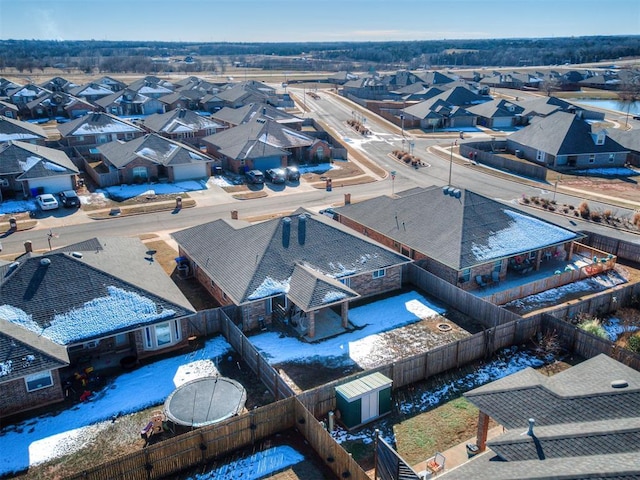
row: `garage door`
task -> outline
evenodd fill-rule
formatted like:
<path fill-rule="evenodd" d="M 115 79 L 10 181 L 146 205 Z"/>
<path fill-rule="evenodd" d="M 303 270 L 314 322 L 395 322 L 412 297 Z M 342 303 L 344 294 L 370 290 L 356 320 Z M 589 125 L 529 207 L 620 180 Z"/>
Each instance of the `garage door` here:
<path fill-rule="evenodd" d="M 496 128 L 504 128 L 511 127 L 512 118 L 510 117 L 498 117 L 493 119 L 493 127 Z"/>
<path fill-rule="evenodd" d="M 40 187 L 44 188 L 44 193 L 57 193 L 61 191 L 66 190 L 73 189 L 73 186 L 71 176 L 57 176 L 44 179 L 29 180 L 29 189 L 36 189 Z"/>
<path fill-rule="evenodd" d="M 174 166 L 174 181 L 179 181 L 197 179 L 207 177 L 207 172 L 206 163 L 203 162 L 202 164 L 191 164 L 179 166 Z"/>
<path fill-rule="evenodd" d="M 254 168 L 259 170 L 264 171 L 268 169 L 277 168 L 281 167 L 281 161 L 280 157 L 268 157 L 266 158 L 262 158 L 254 160 Z"/>

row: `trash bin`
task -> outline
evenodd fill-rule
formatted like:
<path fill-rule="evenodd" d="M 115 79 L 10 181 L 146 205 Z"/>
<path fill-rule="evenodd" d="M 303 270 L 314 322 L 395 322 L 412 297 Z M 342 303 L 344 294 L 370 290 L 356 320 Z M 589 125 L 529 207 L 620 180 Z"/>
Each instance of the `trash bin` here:
<path fill-rule="evenodd" d="M 182 197 L 176 197 L 176 207 L 177 209 L 181 209 L 182 207 Z"/>
<path fill-rule="evenodd" d="M 17 228 L 17 221 L 15 217 L 10 217 L 9 220 L 9 225 L 11 230 L 16 230 Z"/>
<path fill-rule="evenodd" d="M 332 191 L 332 180 L 331 178 L 327 178 L 326 181 L 326 191 Z"/>

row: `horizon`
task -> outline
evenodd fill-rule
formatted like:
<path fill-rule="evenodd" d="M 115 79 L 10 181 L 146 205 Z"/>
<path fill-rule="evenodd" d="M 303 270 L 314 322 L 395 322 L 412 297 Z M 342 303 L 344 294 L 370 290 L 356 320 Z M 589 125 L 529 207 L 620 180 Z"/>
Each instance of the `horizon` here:
<path fill-rule="evenodd" d="M 166 0 L 113 0 L 107 3 L 78 0 L 0 0 L 0 40 L 169 42 L 196 43 L 315 43 L 406 42 L 410 41 L 573 38 L 601 36 L 636 36 L 640 34 L 640 3 L 636 0 L 610 0 L 604 4 L 599 0 L 548 0 L 526 1 L 489 0 L 482 2 L 463 0 L 436 1 L 418 0 L 325 0 L 318 5 L 292 0 L 237 0 L 233 2 L 186 0 L 177 3 Z"/>

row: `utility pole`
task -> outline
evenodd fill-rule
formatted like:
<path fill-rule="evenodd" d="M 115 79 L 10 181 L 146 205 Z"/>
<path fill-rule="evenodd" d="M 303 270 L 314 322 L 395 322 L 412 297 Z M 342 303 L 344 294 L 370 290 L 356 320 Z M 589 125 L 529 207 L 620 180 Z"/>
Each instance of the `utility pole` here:
<path fill-rule="evenodd" d="M 450 164 L 449 173 L 448 186 L 451 186 L 452 169 L 452 165 L 453 151 L 454 145 L 452 141 L 450 149 Z"/>

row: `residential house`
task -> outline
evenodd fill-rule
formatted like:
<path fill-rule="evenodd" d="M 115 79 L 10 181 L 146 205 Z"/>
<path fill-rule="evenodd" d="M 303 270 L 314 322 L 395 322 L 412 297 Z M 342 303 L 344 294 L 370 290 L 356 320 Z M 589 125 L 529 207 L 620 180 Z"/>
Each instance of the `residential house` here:
<path fill-rule="evenodd" d="M 216 97 L 222 101 L 224 106 L 233 108 L 237 108 L 250 103 L 266 103 L 274 106 L 278 106 L 279 100 L 274 89 L 261 82 L 252 81 L 248 81 L 237 84 L 230 85 L 216 94 Z"/>
<path fill-rule="evenodd" d="M 211 174 L 210 164 L 214 162 L 214 159 L 191 147 L 156 134 L 149 134 L 127 142 L 113 141 L 97 147 L 99 162 L 86 163 L 87 172 L 99 186 L 103 187 L 115 185 L 139 183 L 151 181 L 156 182 L 162 179 L 171 182 L 208 178 Z"/>
<path fill-rule="evenodd" d="M 107 113 L 92 113 L 58 126 L 61 136 L 60 143 L 64 146 L 70 149 L 75 149 L 81 155 L 85 155 L 89 154 L 91 149 L 111 141 L 121 140 L 125 141 L 140 137 L 144 135 L 145 131 L 141 128 L 123 119 Z"/>
<path fill-rule="evenodd" d="M 510 128 L 521 125 L 527 121 L 526 117 L 522 117 L 523 107 L 513 102 L 503 99 L 495 99 L 490 101 L 475 105 L 466 108 L 467 111 L 477 116 L 479 124 L 491 129 Z"/>
<path fill-rule="evenodd" d="M 44 146 L 47 139 L 47 133 L 43 128 L 35 124 L 7 117 L 0 117 L 0 142 L 6 142 L 12 140 L 16 140 L 38 145 Z"/>
<path fill-rule="evenodd" d="M 5 118 L 18 119 L 19 112 L 18 107 L 11 103 L 1 100 L 0 101 L 0 117 Z"/>
<path fill-rule="evenodd" d="M 0 145 L 0 189 L 3 198 L 21 195 L 26 197 L 38 195 L 42 193 L 57 193 L 64 190 L 74 189 L 76 176 L 79 172 L 73 163 L 63 151 L 19 141 L 11 140 Z"/>
<path fill-rule="evenodd" d="M 177 232 L 172 235 L 179 245 L 179 253 L 199 283 L 222 305 L 235 305 L 240 307 L 237 320 L 244 330 L 250 330 L 277 320 L 299 327 L 299 333 L 312 340 L 321 322 L 335 322 L 343 328 L 348 328 L 348 315 L 349 301 L 395 290 L 402 286 L 402 267 L 409 259 L 386 248 L 355 232 L 351 231 L 322 215 L 313 215 L 303 211 L 299 211 L 292 215 L 251 225 L 237 221 L 218 220 Z"/>
<path fill-rule="evenodd" d="M 9 382 L 0 381 L 2 414 L 15 413 L 24 409 L 60 400 L 60 377 L 55 371 L 66 364 L 92 366 L 97 369 L 115 363 L 125 355 L 142 359 L 187 346 L 187 317 L 194 313 L 193 308 L 143 244 L 135 238 L 93 238 L 41 255 L 28 251 L 14 262 L 3 267 L 0 282 L 0 317 L 11 329 L 2 328 L 0 339 L 0 355 L 10 353 L 2 348 L 3 339 L 29 345 L 42 353 L 25 353 L 25 359 L 16 363 L 13 373 L 21 376 Z M 37 378 L 23 380 L 27 373 Z"/>
<path fill-rule="evenodd" d="M 340 71 L 336 73 L 327 77 L 327 82 L 331 84 L 338 85 L 342 85 L 348 81 L 358 79 L 359 77 L 358 75 L 347 71 Z"/>
<path fill-rule="evenodd" d="M 49 80 L 40 84 L 39 86 L 51 92 L 57 92 L 68 93 L 71 88 L 78 87 L 75 83 L 61 77 L 57 76 L 52 78 Z"/>
<path fill-rule="evenodd" d="M 466 290 L 472 290 L 481 287 L 476 281 L 477 276 L 493 279 L 494 273 L 498 280 L 504 279 L 509 272 L 523 271 L 524 264 L 531 271 L 539 269 L 542 261 L 548 258 L 565 258 L 573 253 L 573 244 L 581 235 L 469 190 L 449 188 L 434 187 L 412 189 L 395 197 L 381 196 L 335 209 L 337 221 L 414 260 L 422 267 L 446 281 Z"/>
<path fill-rule="evenodd" d="M 331 156 L 331 147 L 326 141 L 308 136 L 301 132 L 288 128 L 273 120 L 255 117 L 249 122 L 204 138 L 201 143 L 206 146 L 208 154 L 221 161 L 223 168 L 239 173 L 253 169 L 266 170 L 271 168 L 284 167 L 290 163 L 303 164 L 315 161 L 324 161 Z"/>
<path fill-rule="evenodd" d="M 74 87 L 69 90 L 69 94 L 75 97 L 84 99 L 85 101 L 93 103 L 100 99 L 113 94 L 114 92 L 109 85 L 104 85 L 97 82 L 91 82 L 83 85 Z"/>
<path fill-rule="evenodd" d="M 608 137 L 609 137 L 624 148 L 630 151 L 627 157 L 627 162 L 631 165 L 638 167 L 640 167 L 640 136 L 636 130 L 609 129 L 607 132 Z"/>
<path fill-rule="evenodd" d="M 157 99 L 174 91 L 175 87 L 172 83 L 154 76 L 146 76 L 135 81 L 128 85 L 126 89 L 147 97 Z"/>
<path fill-rule="evenodd" d="M 98 107 L 85 100 L 75 97 L 63 92 L 52 92 L 39 97 L 28 103 L 23 111 L 23 115 L 31 118 L 54 119 L 77 118 L 90 112 L 98 110 Z"/>
<path fill-rule="evenodd" d="M 446 91 L 425 101 L 410 106 L 403 109 L 402 113 L 408 122 L 418 122 L 420 128 L 426 130 L 440 128 L 462 128 L 475 126 L 477 121 L 478 116 L 470 112 L 465 107 L 454 105 L 446 100 L 441 96 L 447 94 Z"/>
<path fill-rule="evenodd" d="M 629 479 L 640 478 L 640 415 L 637 407 L 640 403 L 640 373 L 604 354 L 601 354 L 552 376 L 544 375 L 530 367 L 466 393 L 464 397 L 480 410 L 478 425 L 478 447 L 483 452 L 486 444 L 491 450 L 482 455 L 477 455 L 464 464 L 441 475 L 445 480 L 465 479 L 560 479 L 575 480 L 589 478 Z M 503 427 L 503 433 L 487 442 L 487 432 L 490 417 Z"/>
<path fill-rule="evenodd" d="M 544 97 L 537 97 L 520 100 L 513 102 L 524 109 L 522 112 L 522 116 L 527 118 L 529 122 L 536 117 L 546 117 L 558 111 L 562 111 L 570 113 L 574 113 L 585 120 L 596 120 L 600 121 L 604 120 L 604 113 L 599 111 L 589 110 L 575 104 L 554 96 L 548 96 Z"/>
<path fill-rule="evenodd" d="M 108 76 L 104 76 L 94 82 L 96 83 L 105 86 L 113 92 L 124 90 L 128 86 L 124 82 L 114 79 Z"/>
<path fill-rule="evenodd" d="M 521 158 L 555 169 L 582 169 L 625 166 L 629 150 L 608 136 L 607 131 L 603 129 L 593 131 L 591 125 L 577 115 L 564 112 L 557 112 L 547 117 L 538 119 L 526 127 L 510 135 L 507 139 L 507 150 L 515 153 Z"/>
<path fill-rule="evenodd" d="M 175 91 L 169 94 L 163 96 L 158 99 L 164 106 L 164 111 L 169 111 L 179 109 L 186 109 L 196 111 L 200 109 L 201 101 L 207 94 L 206 92 L 195 89 L 191 90 L 187 90 Z"/>
<path fill-rule="evenodd" d="M 425 84 L 425 80 L 413 73 L 405 70 L 401 70 L 393 74 L 381 75 L 377 72 L 367 76 L 348 81 L 342 85 L 342 95 L 347 96 L 353 96 L 361 99 L 376 100 L 385 100 L 392 99 L 397 96 L 390 93 L 399 90 L 409 85 L 417 83 L 422 85 Z"/>
<path fill-rule="evenodd" d="M 48 94 L 50 92 L 34 84 L 28 84 L 26 85 L 7 90 L 7 96 L 10 102 L 17 106 L 20 115 L 28 113 L 27 105 L 38 98 Z"/>
<path fill-rule="evenodd" d="M 21 87 L 20 85 L 7 79 L 3 77 L 0 77 L 0 97 L 4 97 L 8 96 L 8 91 L 17 89 Z"/>
<path fill-rule="evenodd" d="M 174 110 L 159 114 L 153 114 L 145 118 L 139 125 L 150 132 L 154 132 L 167 138 L 195 145 L 199 145 L 202 138 L 216 133 L 224 129 L 223 125 L 209 118 L 203 116 L 191 110 L 183 109 Z"/>
<path fill-rule="evenodd" d="M 104 111 L 117 116 L 144 116 L 156 113 L 164 112 L 164 105 L 161 101 L 154 97 L 139 93 L 134 90 L 128 88 L 126 89 L 101 98 L 95 101 L 95 104 L 102 108 Z M 149 87 L 139 89 L 151 93 L 153 89 Z M 167 94 L 172 91 L 163 88 Z"/>
<path fill-rule="evenodd" d="M 301 130 L 302 128 L 303 119 L 294 115 L 265 103 L 249 103 L 249 104 L 236 108 L 225 107 L 211 115 L 212 118 L 228 127 L 234 127 L 248 122 L 255 118 L 263 118 L 273 120 L 292 129 Z"/>
<path fill-rule="evenodd" d="M 191 76 L 175 82 L 174 85 L 175 91 L 179 91 L 198 90 L 207 93 L 217 93 L 220 89 L 220 85 L 202 79 L 196 76 Z"/>

